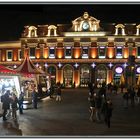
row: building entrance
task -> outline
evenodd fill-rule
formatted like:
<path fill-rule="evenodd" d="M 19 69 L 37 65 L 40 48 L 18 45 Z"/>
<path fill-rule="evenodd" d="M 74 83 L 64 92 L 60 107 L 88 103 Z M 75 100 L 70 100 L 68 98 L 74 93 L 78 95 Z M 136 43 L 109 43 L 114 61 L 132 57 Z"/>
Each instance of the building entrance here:
<path fill-rule="evenodd" d="M 96 79 L 96 83 L 100 85 L 103 83 L 106 83 L 107 77 L 107 70 L 105 66 L 103 65 L 101 65 L 97 67 L 95 74 Z"/>
<path fill-rule="evenodd" d="M 89 66 L 85 65 L 81 67 L 80 72 L 80 87 L 87 87 L 89 82 L 90 82 L 90 71 Z"/>
<path fill-rule="evenodd" d="M 63 71 L 64 73 L 63 72 L 64 77 L 64 81 L 63 84 L 64 82 L 64 87 L 72 87 L 73 81 L 73 70 L 71 66 L 67 65 L 68 66 L 65 66 Z"/>

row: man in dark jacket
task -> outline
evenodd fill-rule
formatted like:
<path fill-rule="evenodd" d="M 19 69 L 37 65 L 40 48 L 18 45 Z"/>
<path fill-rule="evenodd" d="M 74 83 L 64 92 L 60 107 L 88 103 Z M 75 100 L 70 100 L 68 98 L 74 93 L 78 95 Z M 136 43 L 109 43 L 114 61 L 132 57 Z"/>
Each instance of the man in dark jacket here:
<path fill-rule="evenodd" d="M 37 109 L 37 107 L 38 97 L 37 99 L 38 95 L 36 94 L 39 94 L 35 91 L 37 90 L 33 90 L 32 94 L 32 98 L 33 108 Z"/>
<path fill-rule="evenodd" d="M 8 89 L 5 94 L 1 96 L 1 102 L 3 103 L 2 107 L 3 111 L 3 121 L 4 121 L 8 120 L 6 118 L 7 110 L 10 109 L 10 102 L 11 100 L 9 96 L 10 92 Z"/>

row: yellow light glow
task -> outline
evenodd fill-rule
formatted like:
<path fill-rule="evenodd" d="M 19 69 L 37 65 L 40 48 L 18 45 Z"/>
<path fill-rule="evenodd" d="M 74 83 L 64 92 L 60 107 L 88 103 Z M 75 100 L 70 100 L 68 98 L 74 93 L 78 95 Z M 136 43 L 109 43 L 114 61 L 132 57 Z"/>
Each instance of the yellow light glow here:
<path fill-rule="evenodd" d="M 44 49 L 44 58 L 48 58 L 48 49 Z"/>
<path fill-rule="evenodd" d="M 97 56 L 97 48 L 92 48 L 91 51 L 91 58 L 96 58 Z"/>
<path fill-rule="evenodd" d="M 3 61 L 5 61 L 5 57 L 3 55 L 2 60 Z"/>
<path fill-rule="evenodd" d="M 63 36 L 105 36 L 107 34 L 104 32 L 68 32 L 63 34 L 65 35 Z"/>
<path fill-rule="evenodd" d="M 110 48 L 112 47 L 108 48 L 108 58 L 113 58 L 114 56 L 114 48 Z"/>
<path fill-rule="evenodd" d="M 39 59 L 40 57 L 40 51 L 38 50 L 36 50 L 36 58 Z"/>
<path fill-rule="evenodd" d="M 128 58 L 129 53 L 128 52 L 128 48 L 125 48 L 124 51 L 124 58 Z"/>

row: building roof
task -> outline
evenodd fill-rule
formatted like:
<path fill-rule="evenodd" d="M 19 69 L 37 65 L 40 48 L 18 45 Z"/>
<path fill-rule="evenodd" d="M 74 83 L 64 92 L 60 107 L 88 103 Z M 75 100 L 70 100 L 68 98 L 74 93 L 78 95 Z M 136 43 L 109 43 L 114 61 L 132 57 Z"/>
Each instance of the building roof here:
<path fill-rule="evenodd" d="M 22 74 L 28 75 L 33 74 L 45 74 L 43 73 L 45 72 L 40 69 L 35 67 L 33 63 L 31 61 L 28 55 L 26 57 L 21 64 L 16 70 L 17 71 L 21 73 Z"/>

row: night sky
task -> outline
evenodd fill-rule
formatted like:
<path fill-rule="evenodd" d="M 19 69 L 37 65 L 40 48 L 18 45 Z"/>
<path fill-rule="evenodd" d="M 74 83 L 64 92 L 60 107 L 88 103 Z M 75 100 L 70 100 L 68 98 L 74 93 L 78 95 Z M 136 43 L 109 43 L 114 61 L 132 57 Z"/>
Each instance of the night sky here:
<path fill-rule="evenodd" d="M 23 30 L 25 25 L 52 24 L 71 24 L 71 21 L 80 16 L 83 15 L 84 11 L 86 11 L 92 16 L 98 19 L 102 23 L 140 23 L 140 4 L 135 5 L 133 4 L 130 5 L 126 4 L 122 5 L 122 4 L 117 5 L 115 4 L 99 4 L 101 5 L 93 4 L 64 4 L 55 4 L 51 5 L 49 4 L 37 5 L 33 4 L 29 5 L 29 4 L 20 5 L 16 5 L 12 4 L 13 5 L 0 5 L 0 41 L 14 41 L 19 39 Z"/>

